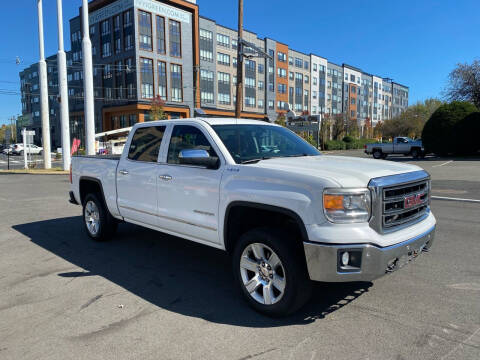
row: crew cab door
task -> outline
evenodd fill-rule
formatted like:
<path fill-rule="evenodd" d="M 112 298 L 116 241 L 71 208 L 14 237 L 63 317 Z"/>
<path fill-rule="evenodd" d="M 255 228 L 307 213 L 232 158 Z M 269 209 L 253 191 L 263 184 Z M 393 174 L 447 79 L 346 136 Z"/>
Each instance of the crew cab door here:
<path fill-rule="evenodd" d="M 167 126 L 143 126 L 137 128 L 131 139 L 130 143 L 127 143 L 117 168 L 117 202 L 120 213 L 126 220 L 130 220 L 142 224 L 157 226 L 157 186 L 159 166 L 158 161 L 162 140 Z"/>
<path fill-rule="evenodd" d="M 219 243 L 218 229 L 219 225 L 218 211 L 219 201 L 219 188 L 223 170 L 223 160 L 218 149 L 208 133 L 197 124 L 174 125 L 169 138 L 169 143 L 162 163 L 159 167 L 158 190 L 158 204 L 159 226 L 168 231 L 205 243 Z M 189 149 L 200 149 L 208 151 L 210 155 L 219 157 L 221 163 L 218 169 L 208 169 L 204 167 L 187 165 L 181 165 L 179 157 L 180 151 Z"/>

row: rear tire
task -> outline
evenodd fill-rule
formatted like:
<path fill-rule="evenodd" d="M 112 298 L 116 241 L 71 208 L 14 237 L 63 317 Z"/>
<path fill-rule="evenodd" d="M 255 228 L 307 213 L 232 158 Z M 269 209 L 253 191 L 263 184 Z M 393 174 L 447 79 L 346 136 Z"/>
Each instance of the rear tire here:
<path fill-rule="evenodd" d="M 88 194 L 83 201 L 83 219 L 86 231 L 90 238 L 96 241 L 104 241 L 109 240 L 116 231 L 118 223 L 112 216 L 102 201 L 101 202 L 96 194 Z"/>
<path fill-rule="evenodd" d="M 22 149 L 19 153 L 20 156 L 23 156 L 24 155 L 24 151 Z"/>
<path fill-rule="evenodd" d="M 381 159 L 383 156 L 383 154 L 381 150 L 376 149 L 373 151 L 373 155 L 374 159 Z"/>
<path fill-rule="evenodd" d="M 256 228 L 247 232 L 240 237 L 234 249 L 232 265 L 235 279 L 245 299 L 254 310 L 271 317 L 281 317 L 293 313 L 302 307 L 310 298 L 312 285 L 308 275 L 303 248 L 288 232 L 272 228 Z"/>
<path fill-rule="evenodd" d="M 419 158 L 420 154 L 418 149 L 412 149 L 410 155 L 411 153 L 411 156 L 415 159 Z"/>

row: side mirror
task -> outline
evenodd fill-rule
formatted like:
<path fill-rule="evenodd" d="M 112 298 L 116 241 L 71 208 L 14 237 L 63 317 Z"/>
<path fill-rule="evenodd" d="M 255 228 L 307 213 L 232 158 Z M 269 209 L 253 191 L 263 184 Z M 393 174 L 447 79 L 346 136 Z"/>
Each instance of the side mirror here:
<path fill-rule="evenodd" d="M 180 151 L 179 156 L 179 160 L 180 164 L 205 167 L 209 169 L 214 169 L 218 168 L 219 162 L 219 157 L 211 157 L 207 151 L 202 149 L 186 149 Z"/>

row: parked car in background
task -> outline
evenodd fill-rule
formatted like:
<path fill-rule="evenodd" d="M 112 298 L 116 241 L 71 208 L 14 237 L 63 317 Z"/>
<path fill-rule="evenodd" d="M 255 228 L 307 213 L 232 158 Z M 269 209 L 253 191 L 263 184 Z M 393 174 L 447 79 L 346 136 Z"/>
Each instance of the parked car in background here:
<path fill-rule="evenodd" d="M 231 255 L 235 282 L 248 303 L 256 310 L 271 316 L 285 315 L 298 309 L 308 300 L 311 289 L 311 280 L 329 282 L 371 281 L 402 267 L 433 245 L 436 220 L 430 209 L 430 175 L 415 165 L 336 156 L 324 156 L 318 150 L 284 127 L 264 122 L 238 119 L 190 119 L 154 121 L 136 124 L 129 135 L 122 155 L 96 156 L 76 156 L 72 157 L 70 202 L 83 206 L 83 223 L 87 233 L 94 240 L 101 241 L 113 236 L 119 222 L 125 221 L 227 251 Z M 400 294 L 410 289 L 398 289 Z"/>
<path fill-rule="evenodd" d="M 3 148 L 2 153 L 6 154 L 4 155 L 11 154 L 13 153 L 13 150 L 14 144 L 11 144 Z"/>
<path fill-rule="evenodd" d="M 43 154 L 43 148 L 35 145 L 33 144 L 28 144 L 26 150 L 27 154 L 39 155 Z M 25 151 L 24 145 L 22 143 L 14 144 L 14 145 L 12 149 L 12 153 L 18 155 L 23 155 Z"/>
<path fill-rule="evenodd" d="M 366 154 L 372 154 L 375 159 L 385 159 L 388 155 L 395 154 L 411 155 L 413 158 L 417 158 L 425 156 L 425 151 L 421 139 L 413 140 L 407 137 L 395 137 L 392 143 L 380 143 L 366 144 L 364 147 Z"/>

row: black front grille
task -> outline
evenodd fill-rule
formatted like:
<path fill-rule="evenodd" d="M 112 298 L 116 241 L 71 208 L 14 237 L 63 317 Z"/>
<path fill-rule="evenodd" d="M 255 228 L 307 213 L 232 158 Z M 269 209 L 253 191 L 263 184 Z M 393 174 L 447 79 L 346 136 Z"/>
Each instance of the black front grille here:
<path fill-rule="evenodd" d="M 395 186 L 390 186 L 383 189 L 382 224 L 384 229 L 390 229 L 400 225 L 407 224 L 416 220 L 423 216 L 429 210 L 429 185 L 427 180 L 423 180 L 418 182 Z"/>

